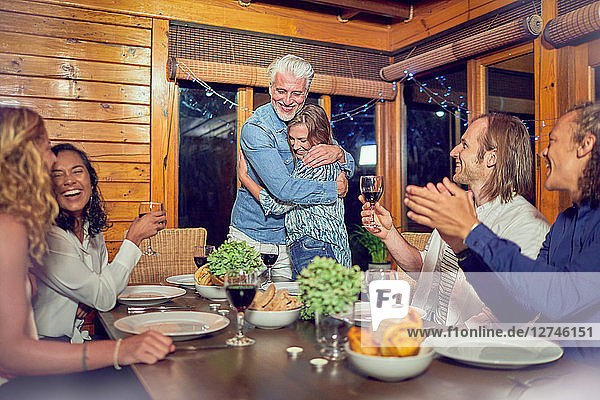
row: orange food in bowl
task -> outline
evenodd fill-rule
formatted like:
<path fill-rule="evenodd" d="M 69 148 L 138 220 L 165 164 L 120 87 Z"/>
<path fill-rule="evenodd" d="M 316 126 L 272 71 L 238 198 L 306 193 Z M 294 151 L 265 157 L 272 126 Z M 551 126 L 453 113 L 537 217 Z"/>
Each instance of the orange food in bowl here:
<path fill-rule="evenodd" d="M 348 337 L 351 349 L 358 353 L 369 355 L 400 357 L 413 356 L 418 354 L 420 349 L 420 345 L 424 338 L 420 336 L 411 337 L 408 333 L 408 329 L 423 329 L 422 321 L 416 310 L 410 309 L 407 315 L 404 319 L 391 319 L 382 321 L 379 326 L 377 331 L 373 333 L 370 330 L 353 327 L 349 330 Z"/>

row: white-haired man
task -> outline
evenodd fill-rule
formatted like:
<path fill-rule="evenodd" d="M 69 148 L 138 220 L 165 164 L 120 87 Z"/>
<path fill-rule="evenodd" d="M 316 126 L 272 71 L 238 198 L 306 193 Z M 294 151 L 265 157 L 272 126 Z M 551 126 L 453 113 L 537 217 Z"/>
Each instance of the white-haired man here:
<path fill-rule="evenodd" d="M 293 164 L 293 157 L 288 144 L 286 122 L 291 120 L 304 105 L 314 73 L 312 66 L 302 58 L 292 55 L 286 55 L 272 62 L 267 69 L 270 81 L 269 91 L 271 98 L 271 102 L 258 108 L 244 124 L 241 131 L 240 146 L 249 164 L 248 173 L 252 179 L 266 189 L 276 198 L 300 204 L 334 203 L 338 196 L 345 196 L 347 189 L 347 181 L 344 173 L 340 173 L 337 180 L 321 182 L 307 179 L 292 178 Z M 260 204 L 245 187 L 241 186 L 238 190 L 231 217 L 231 222 L 228 239 L 246 242 L 259 250 L 267 246 L 278 246 L 278 258 L 272 270 L 273 280 L 278 281 L 291 280 L 292 274 L 290 261 L 285 242 L 284 216 L 265 216 Z M 313 168 L 338 161 L 349 177 L 354 173 L 354 159 L 338 145 L 326 145 L 322 144 L 313 147 L 303 159 L 305 164 Z"/>

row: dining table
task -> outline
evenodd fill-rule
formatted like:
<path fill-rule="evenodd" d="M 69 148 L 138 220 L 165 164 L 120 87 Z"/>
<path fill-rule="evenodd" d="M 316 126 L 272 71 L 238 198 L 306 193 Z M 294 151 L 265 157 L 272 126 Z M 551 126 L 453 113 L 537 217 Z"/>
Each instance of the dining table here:
<path fill-rule="evenodd" d="M 313 321 L 299 320 L 286 327 L 273 330 L 260 329 L 246 323 L 245 334 L 256 340 L 254 345 L 243 347 L 218 347 L 235 334 L 235 312 L 225 300 L 219 303 L 219 310 L 228 310 L 229 325 L 221 331 L 191 340 L 174 342 L 176 347 L 201 346 L 198 350 L 177 350 L 153 365 L 133 364 L 132 369 L 151 399 L 344 399 L 511 399 L 543 399 L 596 398 L 600 392 L 600 369 L 565 357 L 549 363 L 515 369 L 484 368 L 463 364 L 448 358 L 436 356 L 425 372 L 413 378 L 398 382 L 384 382 L 366 376 L 357 371 L 348 360 L 331 361 L 322 368 L 315 368 L 309 361 L 320 356 L 315 337 L 315 326 Z M 164 306 L 211 313 L 217 312 L 211 305 L 217 302 L 203 298 L 192 289 L 187 289 L 185 294 L 168 302 Z M 114 322 L 129 315 L 128 306 L 120 304 L 110 311 L 99 313 L 99 319 L 111 339 L 125 338 L 129 335 L 116 328 Z M 304 350 L 297 358 L 290 357 L 286 349 L 292 346 L 300 347 Z"/>

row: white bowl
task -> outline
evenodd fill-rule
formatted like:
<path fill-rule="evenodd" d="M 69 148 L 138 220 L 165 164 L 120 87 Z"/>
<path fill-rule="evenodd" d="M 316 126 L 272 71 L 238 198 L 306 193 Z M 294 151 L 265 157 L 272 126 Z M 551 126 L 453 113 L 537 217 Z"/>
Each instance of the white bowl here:
<path fill-rule="evenodd" d="M 348 343 L 346 343 L 345 348 L 351 363 L 357 370 L 368 376 L 384 381 L 398 381 L 414 377 L 425 371 L 430 364 L 435 354 L 431 347 L 421 347 L 419 354 L 415 356 L 401 357 L 389 357 L 366 355 L 352 351 Z"/>
<path fill-rule="evenodd" d="M 245 313 L 245 320 L 259 328 L 264 329 L 277 329 L 289 325 L 298 319 L 300 312 L 300 308 L 283 311 L 270 311 L 254 310 L 248 309 Z"/>
<path fill-rule="evenodd" d="M 195 286 L 197 293 L 204 297 L 214 301 L 222 301 L 227 300 L 226 292 L 224 286 L 214 286 L 198 285 L 196 282 Z"/>

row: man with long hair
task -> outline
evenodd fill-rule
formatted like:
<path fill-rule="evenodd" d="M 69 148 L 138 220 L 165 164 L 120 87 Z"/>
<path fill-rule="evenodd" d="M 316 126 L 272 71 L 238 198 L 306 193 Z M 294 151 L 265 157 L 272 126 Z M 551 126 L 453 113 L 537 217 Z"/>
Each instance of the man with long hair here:
<path fill-rule="evenodd" d="M 420 223 L 433 227 L 454 241 L 463 241 L 471 253 L 470 257 L 477 257 L 480 261 L 463 265 L 466 272 L 488 271 L 506 290 L 519 295 L 514 297 L 522 309 L 541 314 L 543 321 L 600 322 L 600 297 L 597 292 L 600 281 L 598 256 L 600 252 L 600 103 L 586 103 L 572 109 L 559 119 L 550 134 L 548 146 L 540 153 L 546 162 L 546 179 L 543 186 L 550 191 L 565 191 L 574 205 L 560 213 L 551 228 L 535 260 L 520 254 L 519 248 L 512 237 L 502 238 L 495 234 L 476 213 L 467 193 L 446 179 L 436 187 L 422 188 L 408 186 L 405 202 L 412 210 L 408 216 Z M 489 303 L 490 307 L 503 307 L 500 301 L 495 304 Z M 600 354 L 592 351 L 592 357 L 597 358 Z M 589 348 L 574 353 L 587 353 Z M 479 280 L 472 282 L 479 286 Z"/>
<path fill-rule="evenodd" d="M 293 202 L 299 204 L 324 204 L 334 203 L 339 196 L 344 197 L 347 191 L 347 181 L 344 173 L 340 173 L 336 180 L 318 181 L 296 178 L 291 176 L 294 167 L 293 158 L 287 142 L 286 123 L 295 116 L 305 103 L 314 74 L 313 68 L 305 59 L 292 55 L 286 55 L 274 61 L 268 66 L 270 103 L 257 108 L 241 129 L 240 146 L 249 164 L 248 173 L 251 178 L 279 200 Z M 279 256 L 272 269 L 274 280 L 291 280 L 292 274 L 288 250 L 285 244 L 285 230 L 282 216 L 265 215 L 259 203 L 245 187 L 241 186 L 238 190 L 232 213 L 228 239 L 245 242 L 260 251 L 261 246 L 277 246 Z M 314 146 L 303 159 L 304 164 L 313 168 L 338 161 L 350 177 L 354 171 L 354 161 L 351 155 L 343 150 L 337 143 Z"/>
<path fill-rule="evenodd" d="M 468 186 L 473 197 L 478 217 L 501 237 L 510 238 L 519 244 L 523 255 L 535 258 L 548 229 L 547 221 L 526 199 L 532 194 L 533 160 L 528 131 L 518 118 L 504 114 L 489 113 L 481 116 L 472 121 L 457 146 L 449 153 L 456 161 L 454 181 Z M 398 264 L 409 273 L 420 273 L 412 301 L 412 305 L 425 309 L 430 319 L 444 325 L 470 324 L 474 325 L 496 322 L 496 317 L 484 305 L 478 295 L 468 283 L 459 265 L 466 248 L 462 242 L 434 230 L 424 252 L 420 252 L 403 239 L 393 226 L 390 213 L 377 203 L 374 216 L 379 220 L 379 228 L 366 228 L 372 233 L 381 238 Z M 363 223 L 370 219 L 371 213 L 365 203 L 362 210 Z"/>

